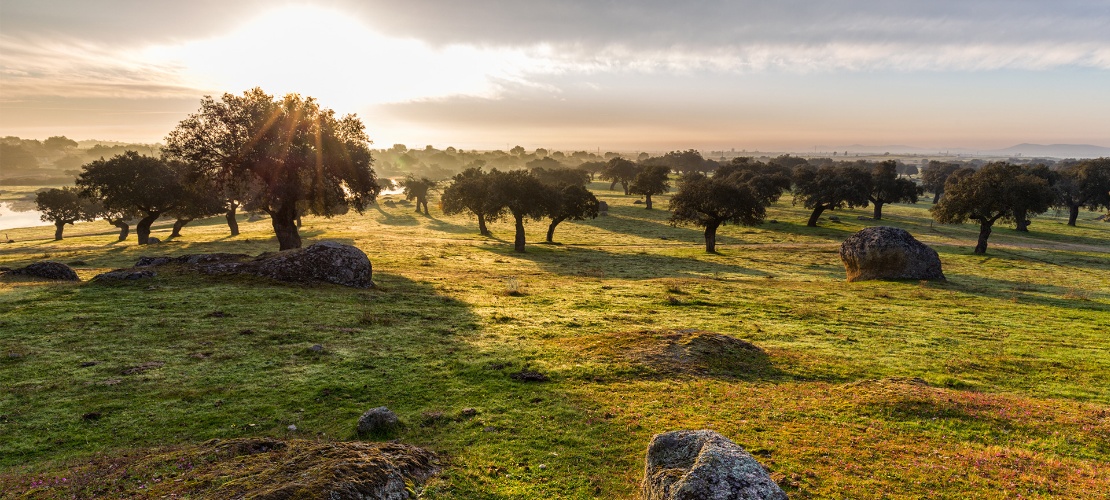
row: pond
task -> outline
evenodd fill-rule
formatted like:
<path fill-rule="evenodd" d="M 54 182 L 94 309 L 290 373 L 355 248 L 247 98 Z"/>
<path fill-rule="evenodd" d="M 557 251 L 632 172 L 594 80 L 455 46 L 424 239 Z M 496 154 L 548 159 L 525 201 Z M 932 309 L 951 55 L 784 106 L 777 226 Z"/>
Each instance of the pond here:
<path fill-rule="evenodd" d="M 5 202 L 0 202 L 0 230 L 17 228 L 52 225 L 51 223 L 43 222 L 40 218 L 41 212 L 34 210 L 19 211 L 13 210 L 11 203 Z"/>

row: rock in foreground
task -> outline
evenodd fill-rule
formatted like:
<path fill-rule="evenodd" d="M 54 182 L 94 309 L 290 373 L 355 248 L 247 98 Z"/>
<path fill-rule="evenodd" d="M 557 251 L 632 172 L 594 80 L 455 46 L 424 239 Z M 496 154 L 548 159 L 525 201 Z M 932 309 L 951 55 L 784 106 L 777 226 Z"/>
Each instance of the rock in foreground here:
<path fill-rule="evenodd" d="M 788 497 L 769 476 L 767 471 L 758 461 L 739 446 L 718 433 L 708 430 L 676 431 L 654 435 L 647 451 L 645 476 L 642 485 L 643 500 L 744 500 L 767 499 L 784 500 Z"/>
<path fill-rule="evenodd" d="M 878 226 L 864 229 L 849 237 L 842 243 L 839 254 L 844 264 L 848 282 L 870 280 L 945 280 L 937 252 L 917 240 L 905 230 L 891 227 Z"/>
<path fill-rule="evenodd" d="M 12 275 L 21 275 L 54 280 L 75 281 L 79 281 L 79 277 L 73 269 L 63 263 L 52 261 L 43 261 L 34 263 L 22 268 L 14 269 L 8 273 Z"/>

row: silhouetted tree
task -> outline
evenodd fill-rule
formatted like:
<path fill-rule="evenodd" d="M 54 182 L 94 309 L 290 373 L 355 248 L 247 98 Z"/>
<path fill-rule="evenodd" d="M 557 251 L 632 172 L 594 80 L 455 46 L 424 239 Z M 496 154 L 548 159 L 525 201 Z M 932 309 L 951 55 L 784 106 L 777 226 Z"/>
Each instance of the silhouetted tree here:
<path fill-rule="evenodd" d="M 362 122 L 352 114 L 338 119 L 333 111 L 322 107 L 313 99 L 291 94 L 277 100 L 256 87 L 240 95 L 224 94 L 219 102 L 207 95 L 202 101 L 200 110 L 182 121 L 168 137 L 164 152 L 170 158 L 185 160 L 198 174 L 235 191 L 244 209 L 268 212 L 281 249 L 300 248 L 301 241 L 296 224 L 299 204 L 310 213 L 327 216 L 352 208 L 360 212 L 381 192 L 372 165 L 373 160 Z"/>
<path fill-rule="evenodd" d="M 671 218 L 672 224 L 690 224 L 704 228 L 706 253 L 715 253 L 716 231 L 723 224 L 756 225 L 762 223 L 765 216 L 765 204 L 748 184 L 737 182 L 735 177 L 729 176 L 708 178 L 701 174 L 695 173 L 684 176 L 678 185 L 678 189 L 670 201 L 670 208 L 673 212 Z"/>
<path fill-rule="evenodd" d="M 135 227 L 140 246 L 148 243 L 151 225 L 164 213 L 178 206 L 183 196 L 183 189 L 178 172 L 168 163 L 158 158 L 140 155 L 132 150 L 105 160 L 98 160 L 84 165 L 76 183 L 81 190 L 81 195 L 99 201 L 107 212 L 138 213 L 142 216 Z"/>
<path fill-rule="evenodd" d="M 77 188 L 70 187 L 53 188 L 37 193 L 35 201 L 37 210 L 43 213 L 40 217 L 42 221 L 53 223 L 56 227 L 55 240 L 63 240 L 63 227 L 67 224 L 71 225 L 78 221 L 92 221 L 102 212 L 102 207 L 92 199 L 81 197 Z"/>
<path fill-rule="evenodd" d="M 569 184 L 585 186 L 588 181 L 588 175 L 585 171 L 577 169 L 558 168 L 554 169 L 537 168 L 530 172 L 543 183 L 556 186 Z"/>
<path fill-rule="evenodd" d="M 410 175 L 403 179 L 397 183 L 404 189 L 403 193 L 405 196 L 406 200 L 416 200 L 416 212 L 420 214 L 422 204 L 424 215 L 429 215 L 427 201 L 429 190 L 433 189 L 438 183 L 425 177 L 417 178 Z"/>
<path fill-rule="evenodd" d="M 525 167 L 529 169 L 537 169 L 541 168 L 546 169 L 560 169 L 565 168 L 563 164 L 551 157 L 544 157 L 535 159 L 525 162 Z"/>
<path fill-rule="evenodd" d="M 1030 219 L 1032 215 L 1045 211 L 1050 206 L 1056 204 L 1055 198 L 1046 206 L 1038 212 L 1030 212 L 1030 209 L 1039 207 L 1040 201 L 1036 196 L 1030 196 L 1018 194 L 1014 198 L 1014 214 L 1015 230 L 1021 232 L 1028 232 L 1028 227 L 1031 223 Z M 1022 167 L 1024 172 L 1028 174 L 1045 180 L 1050 188 L 1054 188 L 1054 185 L 1059 176 L 1055 171 L 1053 171 L 1043 164 L 1037 164 Z M 1052 193 L 1056 194 L 1055 189 Z"/>
<path fill-rule="evenodd" d="M 961 168 L 959 164 L 955 163 L 949 163 L 932 160 L 921 171 L 923 187 L 934 194 L 932 203 L 936 204 L 944 193 L 946 181 L 951 174 Z"/>
<path fill-rule="evenodd" d="M 445 214 L 452 215 L 465 211 L 469 211 L 477 217 L 479 226 L 480 234 L 486 236 L 490 234 L 486 226 L 487 222 L 495 220 L 501 217 L 505 208 L 494 198 L 492 190 L 493 172 L 487 173 L 478 166 L 469 168 L 453 177 L 451 185 L 444 189 L 441 198 L 441 206 Z"/>
<path fill-rule="evenodd" d="M 565 220 L 584 220 L 588 218 L 596 218 L 599 213 L 599 201 L 586 187 L 580 184 L 569 184 L 564 184 L 551 186 L 552 191 L 549 196 L 548 201 L 547 213 L 551 221 L 548 228 L 546 239 L 548 243 L 553 243 L 553 235 L 557 225 Z"/>
<path fill-rule="evenodd" d="M 1054 199 L 1055 194 L 1044 179 L 1032 175 L 1019 166 L 1007 163 L 991 163 L 974 172 L 958 172 L 951 175 L 944 189 L 944 197 L 930 209 L 935 220 L 942 223 L 961 223 L 970 219 L 980 222 L 980 231 L 974 254 L 984 254 L 987 248 L 987 242 L 994 223 L 1001 219 L 1013 219 L 1016 205 L 1024 206 L 1031 214 L 1046 211 Z"/>
<path fill-rule="evenodd" d="M 1110 158 L 1099 158 L 1068 165 L 1058 171 L 1059 177 L 1054 187 L 1058 196 L 1057 204 L 1068 209 L 1069 213 L 1068 226 L 1075 226 L 1081 208 L 1085 207 L 1091 210 L 1097 210 L 1103 208 L 1110 210 Z"/>
<path fill-rule="evenodd" d="M 833 210 L 844 207 L 867 207 L 870 190 L 870 174 L 865 170 L 855 165 L 843 165 L 841 166 L 825 166 L 818 168 L 803 166 L 796 169 L 793 176 L 794 192 L 794 203 L 801 201 L 806 208 L 813 211 L 807 223 L 808 227 L 816 227 L 821 214 L 826 210 Z"/>
<path fill-rule="evenodd" d="M 584 162 L 576 167 L 576 169 L 581 170 L 587 173 L 589 177 L 589 181 L 593 181 L 595 175 L 600 174 L 604 169 L 607 163 L 596 161 L 587 161 L 589 162 Z"/>
<path fill-rule="evenodd" d="M 506 172 L 491 171 L 491 193 L 495 206 L 503 207 L 511 214 L 515 224 L 514 250 L 518 252 L 525 252 L 525 239 L 524 218 L 530 218 L 538 221 L 546 216 L 551 205 L 552 188 L 541 182 L 524 169 Z"/>
<path fill-rule="evenodd" d="M 885 204 L 905 202 L 916 203 L 922 191 L 912 180 L 899 178 L 897 171 L 898 163 L 892 160 L 886 160 L 874 166 L 871 172 L 871 187 L 868 199 L 874 206 L 874 220 L 882 220 L 882 208 Z"/>
<path fill-rule="evenodd" d="M 189 182 L 187 169 L 183 169 L 180 173 L 183 190 L 178 204 L 165 214 L 175 218 L 170 237 L 180 237 L 180 233 L 184 226 L 196 219 L 222 214 L 227 215 L 229 202 L 222 194 L 218 186 L 206 178 L 198 178 L 193 182 Z M 229 224 L 235 223 L 233 212 Z M 234 229 L 237 234 L 237 222 Z"/>
<path fill-rule="evenodd" d="M 652 201 L 651 196 L 665 193 L 671 188 L 668 176 L 671 169 L 665 166 L 645 166 L 640 168 L 638 173 L 633 179 L 629 187 L 628 192 L 632 194 L 640 194 L 645 196 L 646 209 L 652 210 Z"/>
<path fill-rule="evenodd" d="M 623 158 L 617 157 L 609 160 L 600 173 L 600 179 L 611 181 L 611 185 L 609 189 L 612 191 L 619 182 L 621 184 L 625 194 L 629 195 L 629 184 L 635 177 L 639 170 L 639 166 L 633 162 Z"/>
<path fill-rule="evenodd" d="M 64 136 L 52 136 L 43 141 L 43 145 L 46 149 L 58 151 L 77 148 L 79 143 Z"/>

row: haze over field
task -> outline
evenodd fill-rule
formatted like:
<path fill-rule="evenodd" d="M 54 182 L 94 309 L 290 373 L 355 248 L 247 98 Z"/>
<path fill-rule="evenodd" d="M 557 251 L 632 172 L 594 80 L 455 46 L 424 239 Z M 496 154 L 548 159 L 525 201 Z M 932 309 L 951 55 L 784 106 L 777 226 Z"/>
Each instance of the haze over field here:
<path fill-rule="evenodd" d="M 260 87 L 272 93 L 297 92 L 315 97 L 340 113 L 357 112 L 380 148 L 396 143 L 500 150 L 517 143 L 527 147 L 662 150 L 680 149 L 843 150 L 848 145 L 904 144 L 922 148 L 1002 149 L 1021 143 L 1110 145 L 1110 31 L 1110 5 L 1100 1 L 833 2 L 815 5 L 810 2 L 525 2 L 355 1 L 283 2 L 201 0 L 178 4 L 116 0 L 96 2 L 0 0 L 0 135 L 156 142 L 198 106 L 200 96 Z"/>

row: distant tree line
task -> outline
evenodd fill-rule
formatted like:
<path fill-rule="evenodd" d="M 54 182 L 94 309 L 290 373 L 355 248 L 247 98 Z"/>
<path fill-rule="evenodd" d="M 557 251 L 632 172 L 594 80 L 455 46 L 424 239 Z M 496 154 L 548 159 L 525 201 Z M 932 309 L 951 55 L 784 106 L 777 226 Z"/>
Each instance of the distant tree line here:
<path fill-rule="evenodd" d="M 440 190 L 440 206 L 445 214 L 470 213 L 477 219 L 480 234 L 489 235 L 487 223 L 505 219 L 514 222 L 514 250 L 525 251 L 525 221 L 548 220 L 547 241 L 552 243 L 557 225 L 564 221 L 598 217 L 602 204 L 585 186 L 596 177 L 629 195 L 641 195 L 647 210 L 654 209 L 653 197 L 676 190 L 670 201 L 671 223 L 703 227 L 706 252 L 716 251 L 716 232 L 722 224 L 762 224 L 768 207 L 789 192 L 793 202 L 811 211 L 806 225 L 815 227 L 825 211 L 873 205 L 873 219 L 881 220 L 883 207 L 892 203 L 916 203 L 926 190 L 934 194 L 933 218 L 945 224 L 975 220 L 981 225 L 977 253 L 985 252 L 987 239 L 996 221 L 1013 221 L 1019 231 L 1027 231 L 1031 218 L 1053 207 L 1069 210 L 1069 225 L 1074 225 L 1080 209 L 1110 209 L 1110 158 L 1062 162 L 1054 165 L 1002 162 L 979 165 L 930 161 L 920 168 L 893 160 L 879 162 L 808 159 L 787 155 L 761 160 L 741 156 L 724 163 L 706 159 L 696 150 L 674 151 L 654 157 L 642 152 L 633 159 L 614 153 L 528 151 L 518 146 L 505 152 L 465 152 L 451 148 L 441 151 L 428 146 L 417 153 L 400 144 L 378 153 L 390 159 L 386 168 L 410 169 L 398 184 L 406 199 L 415 201 L 417 211 L 429 216 L 429 194 Z M 149 243 L 152 222 L 162 217 L 174 218 L 173 237 L 193 219 L 223 214 L 233 235 L 238 234 L 237 210 L 268 213 L 281 250 L 301 247 L 299 220 L 305 213 L 327 216 L 362 210 L 373 203 L 388 180 L 379 180 L 363 124 L 354 115 L 340 117 L 311 98 L 292 94 L 276 98 L 256 88 L 237 95 L 205 96 L 199 109 L 171 130 L 157 157 L 128 150 L 80 165 L 75 187 L 42 191 L 35 200 L 44 220 L 55 223 L 57 240 L 66 224 L 101 218 L 120 228 L 120 240 L 127 238 L 133 220 L 140 245 Z M 61 136 L 42 141 L 41 148 L 73 149 L 76 143 Z M 469 159 L 453 176 L 435 177 L 435 169 L 446 171 Z M 5 137 L 0 143 L 10 147 L 20 141 Z"/>

